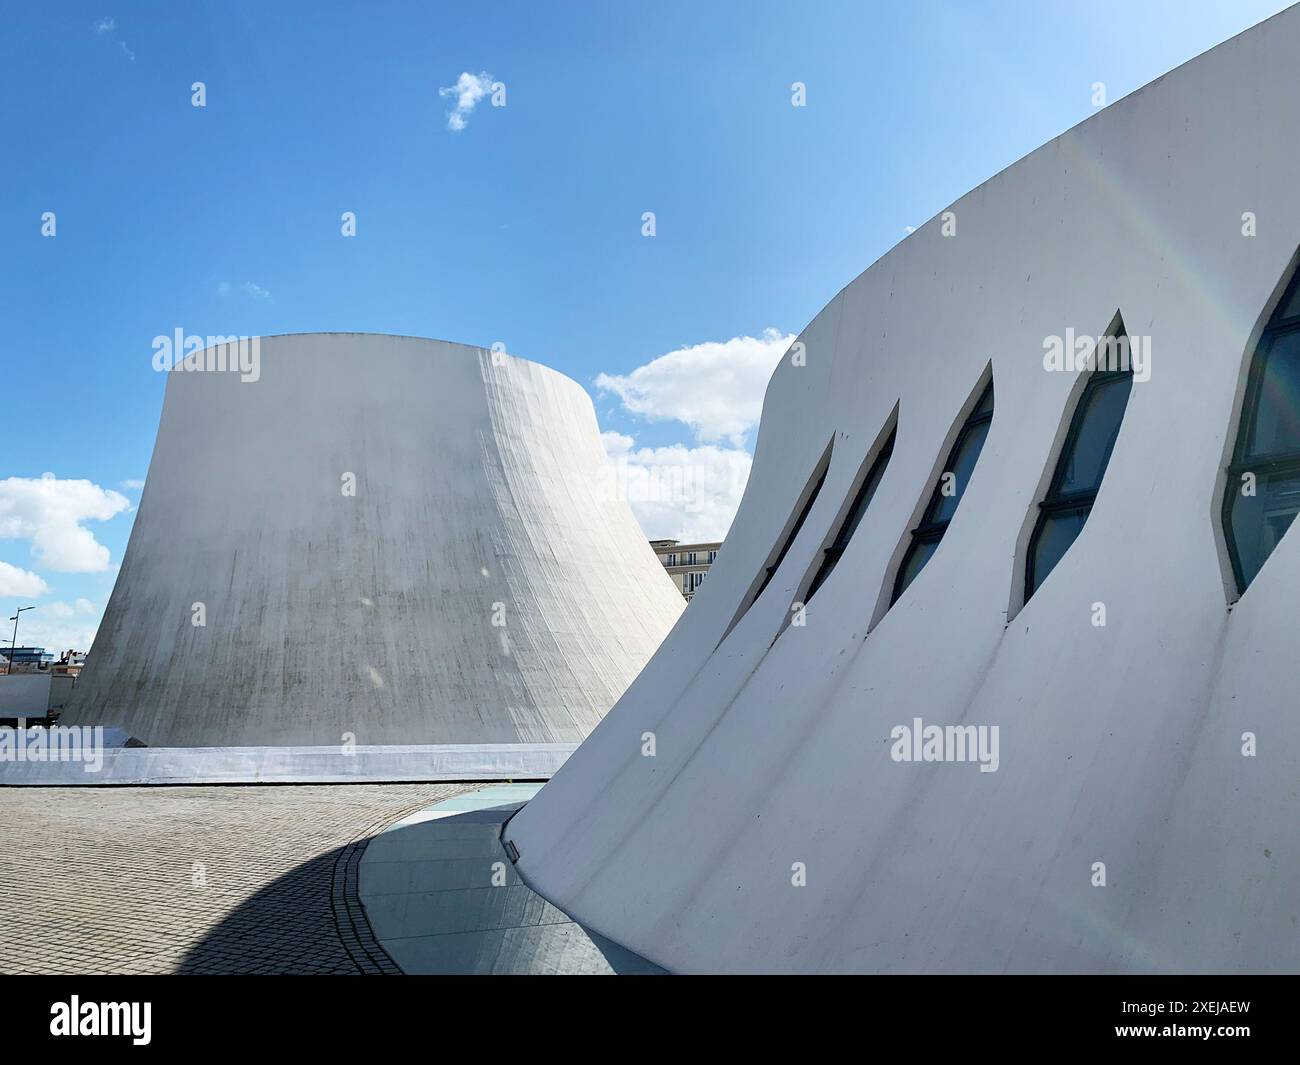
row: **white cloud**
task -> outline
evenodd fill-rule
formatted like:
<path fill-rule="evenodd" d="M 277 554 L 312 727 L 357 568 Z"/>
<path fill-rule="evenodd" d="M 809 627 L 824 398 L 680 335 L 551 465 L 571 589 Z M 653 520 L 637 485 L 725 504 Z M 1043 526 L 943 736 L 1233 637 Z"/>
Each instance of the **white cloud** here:
<path fill-rule="evenodd" d="M 95 604 L 84 598 L 78 598 L 71 604 L 61 601 L 55 601 L 47 604 L 43 607 L 51 616 L 63 619 L 79 616 L 94 615 L 97 610 Z"/>
<path fill-rule="evenodd" d="M 35 598 L 48 593 L 49 587 L 40 576 L 30 571 L 24 570 L 4 562 L 0 561 L 0 598 Z"/>
<path fill-rule="evenodd" d="M 612 431 L 601 434 L 620 495 L 628 502 L 647 539 L 671 538 L 691 542 L 724 539 L 733 519 L 749 474 L 753 456 L 742 449 L 707 445 L 691 447 L 682 444 L 637 448 L 632 437 Z"/>
<path fill-rule="evenodd" d="M 240 291 L 254 299 L 267 301 L 271 300 L 271 293 L 266 289 L 250 281 L 245 281 L 237 286 Z M 220 296 L 226 297 L 237 287 L 228 281 L 223 281 L 218 284 L 218 292 Z"/>
<path fill-rule="evenodd" d="M 120 486 L 125 489 L 132 490 L 142 489 L 146 481 L 142 479 L 127 479 L 120 482 Z"/>
<path fill-rule="evenodd" d="M 441 98 L 455 97 L 455 106 L 447 113 L 447 128 L 454 132 L 459 132 L 466 128 L 468 118 L 473 112 L 480 100 L 492 90 L 493 80 L 492 75 L 486 72 L 476 75 L 463 71 L 459 76 L 455 85 L 438 89 Z"/>
<path fill-rule="evenodd" d="M 109 568 L 109 549 L 95 541 L 94 535 L 82 524 L 91 521 L 106 521 L 130 508 L 130 502 L 120 493 L 100 487 L 87 480 L 62 480 L 46 472 L 40 479 L 11 477 L 0 481 L 0 539 L 24 539 L 30 541 L 32 554 L 40 566 L 60 572 L 101 572 Z"/>
<path fill-rule="evenodd" d="M 94 33 L 101 36 L 107 35 L 112 39 L 116 39 L 116 33 L 118 26 L 114 17 L 110 16 L 105 16 L 94 21 L 92 25 Z M 134 61 L 136 57 L 133 51 L 125 41 L 118 39 L 116 43 L 129 60 Z"/>
<path fill-rule="evenodd" d="M 85 599 L 80 598 L 71 604 L 60 601 L 37 605 L 35 610 L 23 613 L 19 635 L 19 645 L 43 647 L 57 656 L 68 649 L 85 652 L 91 648 L 101 617 L 101 607 Z"/>
<path fill-rule="evenodd" d="M 664 354 L 626 375 L 599 374 L 594 382 L 599 390 L 617 395 L 626 409 L 653 421 L 678 420 L 691 427 L 698 442 L 728 441 L 737 448 L 742 446 L 747 433 L 757 425 L 768 380 L 794 338 L 770 327 L 759 337 L 743 336 L 720 342 L 706 342 Z"/>

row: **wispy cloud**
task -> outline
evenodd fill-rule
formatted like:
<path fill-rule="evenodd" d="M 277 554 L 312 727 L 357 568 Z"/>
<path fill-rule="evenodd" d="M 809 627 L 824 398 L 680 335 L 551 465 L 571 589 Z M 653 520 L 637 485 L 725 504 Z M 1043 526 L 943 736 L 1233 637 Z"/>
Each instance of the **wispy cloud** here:
<path fill-rule="evenodd" d="M 738 448 L 758 422 L 768 381 L 794 337 L 769 327 L 760 337 L 742 336 L 719 342 L 707 342 L 683 348 L 657 357 L 626 375 L 599 374 L 594 382 L 599 390 L 617 395 L 625 409 L 653 421 L 678 420 L 691 427 L 698 442 L 728 441 Z"/>
<path fill-rule="evenodd" d="M 57 601 L 35 604 L 36 609 L 23 615 L 20 643 L 42 647 L 57 654 L 68 649 L 86 652 L 91 647 L 101 618 L 102 607 L 84 598 L 78 598 L 72 603 Z"/>
<path fill-rule="evenodd" d="M 116 42 L 123 53 L 133 62 L 136 58 L 135 54 L 125 41 L 117 37 L 118 25 L 115 18 L 110 15 L 95 20 L 92 25 L 95 34 L 108 37 Z"/>
<path fill-rule="evenodd" d="M 218 286 L 219 296 L 226 297 L 233 291 L 237 290 L 254 299 L 262 301 L 271 301 L 271 293 L 266 289 L 250 281 L 245 281 L 236 286 L 228 281 L 221 281 Z"/>
<path fill-rule="evenodd" d="M 490 92 L 493 84 L 492 74 L 481 72 L 477 75 L 462 71 L 454 86 L 439 88 L 439 96 L 443 98 L 454 97 L 456 102 L 447 115 L 447 128 L 455 133 L 466 129 L 467 122 L 480 100 Z"/>
<path fill-rule="evenodd" d="M 120 484 L 122 488 L 130 490 L 142 489 L 145 483 L 143 479 L 125 479 Z"/>
<path fill-rule="evenodd" d="M 647 539 L 671 538 L 689 542 L 720 540 L 725 537 L 740 503 L 752 464 L 752 456 L 743 449 L 707 445 L 692 447 L 682 444 L 654 447 L 638 447 L 633 437 L 615 431 L 601 433 L 619 495 L 629 504 Z"/>

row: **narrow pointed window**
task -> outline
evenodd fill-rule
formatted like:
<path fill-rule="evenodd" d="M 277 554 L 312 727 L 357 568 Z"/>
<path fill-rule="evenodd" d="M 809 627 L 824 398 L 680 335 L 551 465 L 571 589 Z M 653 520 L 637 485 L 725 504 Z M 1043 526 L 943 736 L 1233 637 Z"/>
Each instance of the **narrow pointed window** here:
<path fill-rule="evenodd" d="M 932 557 L 944 535 L 965 490 L 980 454 L 992 421 L 994 406 L 994 391 L 991 380 L 962 428 L 950 453 L 945 467 L 920 524 L 911 533 L 911 543 L 896 576 L 891 603 L 896 602 Z"/>
<path fill-rule="evenodd" d="M 760 596 L 776 573 L 803 525 L 824 483 L 827 469 L 823 468 L 789 532 L 786 536 L 774 561 L 767 567 L 761 582 L 753 597 L 754 601 Z"/>
<path fill-rule="evenodd" d="M 765 567 L 755 590 L 745 596 L 735 616 L 723 634 L 722 641 L 726 637 L 766 588 L 778 570 L 812 509 L 825 480 L 830 460 L 833 443 L 833 438 L 819 461 L 797 504 L 797 509 L 789 520 L 772 557 L 772 561 Z"/>
<path fill-rule="evenodd" d="M 1081 533 L 1097 497 L 1124 416 L 1133 381 L 1128 338 L 1121 329 L 1098 345 L 1097 359 L 1079 399 L 1046 496 L 1042 501 L 1026 558 L 1025 599 L 1026 603 Z"/>
<path fill-rule="evenodd" d="M 805 602 L 810 600 L 833 570 L 849 543 L 872 499 L 892 455 L 897 429 L 891 430 L 860 486 L 848 510 L 832 543 L 824 549 L 822 559 L 805 596 Z"/>
<path fill-rule="evenodd" d="M 1300 274 L 1296 275 L 1260 337 L 1251 365 L 1233 459 L 1229 468 L 1223 507 L 1225 537 L 1239 595 L 1243 594 L 1300 511 Z"/>

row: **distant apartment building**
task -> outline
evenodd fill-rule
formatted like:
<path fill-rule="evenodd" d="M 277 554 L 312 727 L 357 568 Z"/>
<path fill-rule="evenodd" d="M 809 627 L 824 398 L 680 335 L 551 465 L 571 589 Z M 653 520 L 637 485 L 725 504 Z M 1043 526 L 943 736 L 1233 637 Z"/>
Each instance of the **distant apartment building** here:
<path fill-rule="evenodd" d="M 675 540 L 651 540 L 650 545 L 688 602 L 702 583 L 721 546 L 721 542 L 709 542 L 682 544 Z"/>
<path fill-rule="evenodd" d="M 22 673 L 46 670 L 53 661 L 53 655 L 41 647 L 18 646 L 0 648 L 0 654 L 6 673 Z"/>

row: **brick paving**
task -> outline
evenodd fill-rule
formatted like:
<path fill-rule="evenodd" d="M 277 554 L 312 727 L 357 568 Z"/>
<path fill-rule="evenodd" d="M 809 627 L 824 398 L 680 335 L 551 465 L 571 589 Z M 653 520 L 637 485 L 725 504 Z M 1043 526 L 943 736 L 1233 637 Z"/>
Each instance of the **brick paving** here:
<path fill-rule="evenodd" d="M 131 788 L 0 788 L 0 973 L 278 973 L 333 974 L 395 972 L 394 966 L 371 935 L 356 895 L 356 870 L 366 839 L 406 813 L 474 789 L 476 785 L 393 784 Z"/>

